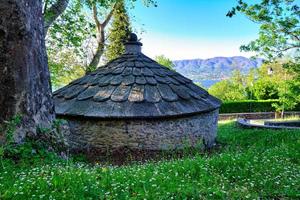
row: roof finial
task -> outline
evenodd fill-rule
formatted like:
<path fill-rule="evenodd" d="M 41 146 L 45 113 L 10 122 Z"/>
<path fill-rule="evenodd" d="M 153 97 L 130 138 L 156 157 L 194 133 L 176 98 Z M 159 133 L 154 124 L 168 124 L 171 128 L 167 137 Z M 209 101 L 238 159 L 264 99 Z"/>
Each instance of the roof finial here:
<path fill-rule="evenodd" d="M 138 38 L 136 34 L 134 33 L 130 33 L 128 41 L 133 42 L 137 42 L 138 40 Z"/>
<path fill-rule="evenodd" d="M 139 53 L 141 52 L 141 48 L 142 44 L 143 43 L 139 42 L 137 35 L 134 33 L 130 33 L 128 40 L 124 43 L 125 47 L 125 52 L 128 53 Z"/>

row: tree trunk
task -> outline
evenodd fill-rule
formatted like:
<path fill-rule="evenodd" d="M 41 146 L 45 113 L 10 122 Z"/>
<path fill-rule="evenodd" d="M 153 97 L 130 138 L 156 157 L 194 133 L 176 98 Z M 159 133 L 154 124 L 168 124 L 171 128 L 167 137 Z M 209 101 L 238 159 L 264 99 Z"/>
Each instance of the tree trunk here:
<path fill-rule="evenodd" d="M 284 119 L 284 110 L 282 110 L 281 113 L 281 119 Z"/>
<path fill-rule="evenodd" d="M 100 60 L 104 52 L 105 39 L 104 30 L 102 29 L 101 28 L 100 32 L 97 37 L 97 47 L 95 55 L 93 56 L 92 60 L 86 70 L 86 73 L 89 73 L 95 70 L 98 66 L 100 62 Z"/>
<path fill-rule="evenodd" d="M 48 68 L 44 37 L 44 27 L 42 11 L 42 0 L 1 0 L 0 3 L 0 95 L 0 124 L 8 120 L 15 115 L 20 115 L 22 119 L 15 133 L 14 138 L 17 143 L 22 141 L 28 133 L 35 134 L 37 126 L 48 127 L 52 122 L 55 116 L 53 103 L 51 93 L 50 77 Z"/>
<path fill-rule="evenodd" d="M 44 17 L 44 21 L 45 35 L 45 37 L 49 28 L 58 17 L 64 12 L 68 5 L 69 1 L 70 0 L 58 0 L 48 9 L 47 7 L 45 10 Z"/>
<path fill-rule="evenodd" d="M 95 4 L 92 6 L 93 16 L 96 26 L 97 30 L 97 47 L 96 52 L 92 59 L 92 60 L 86 69 L 86 74 L 91 72 L 95 70 L 98 66 L 100 62 L 100 60 L 104 52 L 105 42 L 105 31 L 104 33 L 105 28 L 108 24 L 112 17 L 114 11 L 115 11 L 117 4 L 118 3 L 115 3 L 109 14 L 106 16 L 105 20 L 101 23 L 98 18 L 98 13 L 96 4 Z"/>
<path fill-rule="evenodd" d="M 281 116 L 281 112 L 277 111 L 275 111 L 275 119 L 279 119 Z"/>

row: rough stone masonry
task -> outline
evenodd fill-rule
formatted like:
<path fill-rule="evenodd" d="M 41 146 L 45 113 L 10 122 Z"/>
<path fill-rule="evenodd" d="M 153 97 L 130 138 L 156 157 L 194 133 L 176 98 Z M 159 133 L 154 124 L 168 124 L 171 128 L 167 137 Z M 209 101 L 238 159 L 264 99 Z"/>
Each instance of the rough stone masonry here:
<path fill-rule="evenodd" d="M 69 120 L 69 123 L 72 134 L 67 136 L 70 145 L 75 149 L 83 149 L 87 150 L 92 149 L 116 149 L 126 147 L 134 149 L 163 150 L 183 148 L 189 146 L 193 146 L 202 145 L 203 141 L 207 147 L 211 147 L 215 142 L 217 127 L 214 125 L 217 123 L 218 115 L 218 109 L 212 112 L 199 114 L 191 117 L 187 117 L 163 120 L 156 119 L 152 120 L 101 120 L 96 119 L 92 120 L 83 120 L 75 119 Z"/>

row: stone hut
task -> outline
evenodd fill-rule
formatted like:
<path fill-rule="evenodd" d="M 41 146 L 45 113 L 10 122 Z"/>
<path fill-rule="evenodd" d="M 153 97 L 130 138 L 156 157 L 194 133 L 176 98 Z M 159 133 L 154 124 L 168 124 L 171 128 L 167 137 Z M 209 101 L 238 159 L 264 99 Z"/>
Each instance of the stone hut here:
<path fill-rule="evenodd" d="M 112 150 L 124 147 L 133 149 L 154 150 L 159 150 L 181 148 L 187 145 L 193 146 L 204 142 L 207 148 L 213 146 L 216 137 L 218 113 L 221 102 L 199 86 L 195 85 L 191 80 L 163 66 L 141 53 L 141 44 L 135 34 L 131 34 L 129 40 L 125 45 L 125 53 L 97 70 L 74 81 L 68 85 L 54 92 L 55 108 L 57 116 L 67 120 L 70 127 L 71 134 L 66 136 L 73 149 L 86 150 L 97 149 L 101 150 L 106 149 Z"/>

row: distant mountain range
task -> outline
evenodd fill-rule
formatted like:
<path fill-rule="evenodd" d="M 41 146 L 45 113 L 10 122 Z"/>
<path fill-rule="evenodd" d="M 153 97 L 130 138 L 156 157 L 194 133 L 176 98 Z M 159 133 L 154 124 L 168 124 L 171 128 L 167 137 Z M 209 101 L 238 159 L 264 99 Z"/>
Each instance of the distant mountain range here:
<path fill-rule="evenodd" d="M 173 61 L 175 70 L 180 73 L 196 82 L 201 83 L 201 85 L 207 88 L 213 84 L 221 80 L 228 79 L 232 74 L 233 70 L 239 70 L 243 74 L 248 73 L 251 68 L 256 68 L 261 66 L 263 59 L 250 59 L 245 57 L 239 56 L 235 56 L 233 57 L 216 57 L 208 59 L 201 59 L 179 60 Z"/>

